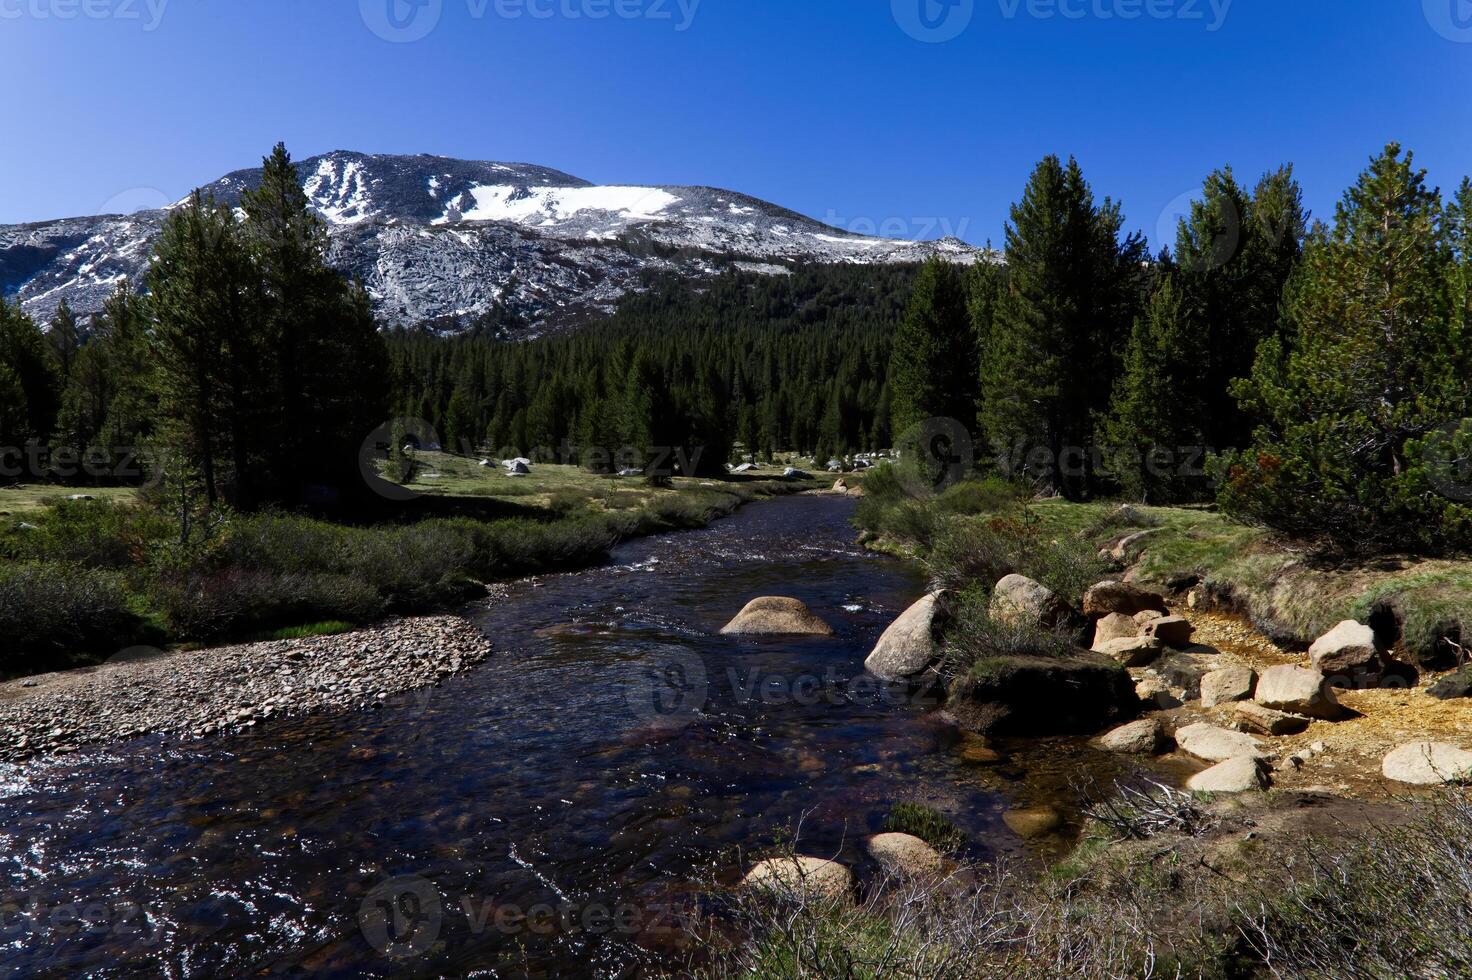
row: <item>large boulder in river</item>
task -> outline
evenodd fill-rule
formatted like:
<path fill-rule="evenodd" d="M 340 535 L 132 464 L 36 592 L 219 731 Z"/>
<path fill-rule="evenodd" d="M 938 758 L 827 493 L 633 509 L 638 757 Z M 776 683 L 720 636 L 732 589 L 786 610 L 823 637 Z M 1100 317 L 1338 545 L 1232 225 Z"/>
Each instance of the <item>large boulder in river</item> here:
<path fill-rule="evenodd" d="M 751 601 L 720 631 L 724 634 L 751 635 L 832 635 L 832 628 L 809 610 L 807 606 L 797 599 L 786 597 L 761 597 Z"/>
<path fill-rule="evenodd" d="M 1096 619 L 1115 613 L 1132 617 L 1143 611 L 1156 611 L 1163 615 L 1169 614 L 1164 600 L 1160 595 L 1123 582 L 1115 581 L 1105 581 L 1095 585 L 1086 592 L 1083 599 L 1083 611 L 1086 616 Z"/>
<path fill-rule="evenodd" d="M 874 675 L 884 680 L 897 681 L 920 674 L 941 656 L 936 634 L 937 622 L 942 610 L 941 601 L 944 593 L 936 592 L 922 598 L 903 613 L 886 629 L 865 662 L 865 667 Z"/>
<path fill-rule="evenodd" d="M 1310 646 L 1309 653 L 1313 667 L 1326 677 L 1342 679 L 1351 684 L 1356 680 L 1378 678 L 1384 671 L 1384 657 L 1372 627 L 1347 619 L 1319 638 Z"/>
<path fill-rule="evenodd" d="M 1011 574 L 1000 580 L 995 586 L 989 612 L 991 619 L 1003 625 L 1031 627 L 1043 630 L 1052 630 L 1069 624 L 1074 614 L 1067 601 L 1037 581 L 1019 574 Z"/>
<path fill-rule="evenodd" d="M 831 860 L 806 856 L 770 858 L 760 862 L 749 871 L 740 884 L 740 888 L 784 895 L 840 901 L 851 899 L 854 887 L 854 876 L 848 868 Z"/>
<path fill-rule="evenodd" d="M 1316 671 L 1292 665 L 1280 665 L 1266 669 L 1259 678 L 1255 692 L 1255 700 L 1259 703 L 1281 711 L 1320 719 L 1333 720 L 1343 716 L 1344 710 L 1335 697 L 1324 677 Z"/>
<path fill-rule="evenodd" d="M 1035 655 L 1000 655 L 982 662 L 951 684 L 945 710 L 960 727 L 984 734 L 1059 734 L 1096 732 L 1137 716 L 1140 706 L 1131 677 L 1125 669 L 1104 655 L 1078 649 L 1071 653 L 1040 652 Z"/>
<path fill-rule="evenodd" d="M 1109 657 L 1127 668 L 1141 667 L 1156 661 L 1166 649 L 1160 641 L 1150 637 L 1135 636 L 1112 640 L 1094 645 L 1094 651 Z"/>

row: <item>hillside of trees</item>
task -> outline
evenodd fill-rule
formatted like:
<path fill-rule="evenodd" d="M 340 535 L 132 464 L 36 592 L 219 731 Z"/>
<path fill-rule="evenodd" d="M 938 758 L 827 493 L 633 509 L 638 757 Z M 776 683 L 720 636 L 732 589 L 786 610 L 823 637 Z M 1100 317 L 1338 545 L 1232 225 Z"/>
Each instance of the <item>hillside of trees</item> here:
<path fill-rule="evenodd" d="M 181 493 L 246 508 L 360 491 L 359 447 L 392 417 L 423 419 L 450 450 L 573 462 L 601 472 L 683 458 L 682 471 L 720 477 L 727 462 L 794 450 L 820 459 L 893 446 L 922 421 L 947 418 L 968 431 L 978 465 L 1076 500 L 1110 494 L 1155 503 L 1218 500 L 1231 515 L 1299 537 L 1331 536 L 1363 546 L 1444 549 L 1472 543 L 1471 371 L 1472 180 L 1444 198 L 1394 143 L 1374 158 L 1328 222 L 1311 223 L 1290 166 L 1245 183 L 1228 167 L 1210 174 L 1169 246 L 1157 250 L 1124 228 L 1120 203 L 1096 195 L 1076 161 L 1045 157 L 1029 177 L 1006 228 L 1002 263 L 961 266 L 796 266 L 779 275 L 731 269 L 704 283 L 655 279 L 622 300 L 609 320 L 574 334 L 520 343 L 501 340 L 512 314 L 497 310 L 467 334 L 377 330 L 362 291 L 325 267 L 325 231 L 308 210 L 289 157 L 280 146 L 266 162 L 266 180 L 236 214 L 198 197 L 171 217 L 142 297 L 121 292 L 86 326 L 63 307 L 44 331 L 15 307 L 0 303 L 0 447 L 36 450 L 53 479 L 98 478 L 82 457 L 119 476 L 122 451 L 141 447 Z"/>

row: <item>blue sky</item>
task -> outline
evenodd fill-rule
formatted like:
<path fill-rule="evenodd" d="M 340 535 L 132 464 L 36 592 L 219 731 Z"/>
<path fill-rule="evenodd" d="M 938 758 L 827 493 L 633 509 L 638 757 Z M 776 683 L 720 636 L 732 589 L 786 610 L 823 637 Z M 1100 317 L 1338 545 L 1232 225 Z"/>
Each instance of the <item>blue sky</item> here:
<path fill-rule="evenodd" d="M 1391 138 L 1409 145 L 1443 188 L 1472 172 L 1472 0 L 336 0 L 0 0 L 0 90 L 6 93 L 0 156 L 0 222 L 37 220 L 180 197 L 193 187 L 257 160 L 279 138 L 300 158 L 337 148 L 536 162 L 603 183 L 704 183 L 741 190 L 856 230 L 926 237 L 950 232 L 975 242 L 996 238 L 1032 164 L 1044 153 L 1076 154 L 1098 192 L 1123 200 L 1129 223 L 1157 243 L 1173 212 L 1210 169 L 1229 162 L 1247 179 L 1282 161 L 1295 162 L 1313 212 L 1324 217 L 1370 155 Z"/>

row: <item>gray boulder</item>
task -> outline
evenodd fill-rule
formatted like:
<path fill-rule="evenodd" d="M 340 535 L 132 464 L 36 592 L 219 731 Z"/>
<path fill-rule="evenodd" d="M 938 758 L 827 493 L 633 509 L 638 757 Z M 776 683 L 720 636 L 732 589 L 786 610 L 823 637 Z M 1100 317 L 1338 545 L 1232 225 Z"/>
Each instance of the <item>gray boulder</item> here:
<path fill-rule="evenodd" d="M 1244 731 L 1270 736 L 1276 736 L 1296 734 L 1306 730 L 1311 723 L 1309 718 L 1283 712 L 1252 702 L 1244 702 L 1234 705 L 1233 711 L 1238 725 Z"/>
<path fill-rule="evenodd" d="M 1112 640 L 1096 645 L 1094 651 L 1109 657 L 1127 668 L 1140 667 L 1151 663 L 1158 659 L 1165 650 L 1164 645 L 1154 638 L 1136 636 Z"/>
<path fill-rule="evenodd" d="M 904 877 L 934 876 L 944 872 L 945 862 L 939 852 L 919 838 L 903 833 L 882 833 L 866 838 L 863 843 L 866 853 L 887 872 Z"/>
<path fill-rule="evenodd" d="M 1316 640 L 1310 647 L 1309 654 L 1313 667 L 1326 677 L 1354 679 L 1380 675 L 1384 668 L 1383 654 L 1371 627 L 1353 620 L 1345 620 Z"/>
<path fill-rule="evenodd" d="M 1115 640 L 1137 638 L 1140 634 L 1140 628 L 1134 618 L 1118 613 L 1111 613 L 1100 619 L 1095 626 L 1093 648 L 1098 650 L 1100 645 Z"/>
<path fill-rule="evenodd" d="M 1127 583 L 1112 580 L 1096 584 L 1085 593 L 1083 601 L 1083 611 L 1086 616 L 1097 619 L 1113 613 L 1131 616 L 1147 610 L 1158 611 L 1163 615 L 1169 613 L 1164 600 L 1160 595 Z"/>
<path fill-rule="evenodd" d="M 1472 753 L 1457 746 L 1445 743 L 1415 742 L 1400 746 L 1388 753 L 1382 760 L 1382 773 L 1387 779 L 1414 785 L 1434 785 L 1463 780 L 1472 775 Z"/>
<path fill-rule="evenodd" d="M 1226 703 L 1245 700 L 1251 698 L 1257 679 L 1256 673 L 1249 667 L 1241 666 L 1232 666 L 1213 671 L 1205 675 L 1200 681 L 1200 692 L 1202 707 L 1207 708 Z"/>
<path fill-rule="evenodd" d="M 865 661 L 865 667 L 874 675 L 884 680 L 897 681 L 920 674 L 939 658 L 941 652 L 936 637 L 937 618 L 941 612 L 942 592 L 936 592 L 923 597 L 904 612 L 886 629 Z"/>
<path fill-rule="evenodd" d="M 1097 739 L 1099 747 L 1109 751 L 1124 754 L 1152 755 L 1161 750 L 1166 742 L 1166 737 L 1161 723 L 1155 718 L 1145 718 L 1124 725 L 1114 729 Z"/>
<path fill-rule="evenodd" d="M 1181 749 L 1206 761 L 1219 762 L 1243 756 L 1254 758 L 1262 758 L 1268 755 L 1261 742 L 1249 735 L 1203 723 L 1197 723 L 1177 729 L 1174 738 Z"/>
<path fill-rule="evenodd" d="M 1191 637 L 1194 632 L 1194 626 L 1182 616 L 1165 616 L 1151 621 L 1142 628 L 1143 635 L 1155 637 L 1167 645 L 1176 648 L 1184 648 L 1190 645 Z"/>
<path fill-rule="evenodd" d="M 1260 704 L 1285 712 L 1332 721 L 1343 716 L 1344 711 L 1323 676 L 1316 671 L 1293 665 L 1281 665 L 1269 668 L 1261 675 L 1256 686 L 1255 699 Z"/>
<path fill-rule="evenodd" d="M 761 597 L 751 601 L 720 631 L 724 634 L 751 635 L 832 635 L 832 628 L 812 612 L 799 600 L 787 597 Z"/>
<path fill-rule="evenodd" d="M 749 871 L 740 884 L 743 890 L 765 891 L 778 894 L 835 900 L 850 899 L 854 888 L 854 876 L 848 868 L 831 860 L 807 856 L 770 858 L 760 862 Z"/>
<path fill-rule="evenodd" d="M 1042 584 L 1020 574 L 1012 574 L 1001 579 L 995 587 L 989 611 L 992 619 L 1005 625 L 1022 626 L 1051 630 L 1067 622 L 1073 612 L 1066 601 Z"/>
<path fill-rule="evenodd" d="M 1194 792 L 1239 793 L 1265 789 L 1269 782 L 1260 760 L 1246 756 L 1226 760 L 1189 778 L 1186 787 Z"/>

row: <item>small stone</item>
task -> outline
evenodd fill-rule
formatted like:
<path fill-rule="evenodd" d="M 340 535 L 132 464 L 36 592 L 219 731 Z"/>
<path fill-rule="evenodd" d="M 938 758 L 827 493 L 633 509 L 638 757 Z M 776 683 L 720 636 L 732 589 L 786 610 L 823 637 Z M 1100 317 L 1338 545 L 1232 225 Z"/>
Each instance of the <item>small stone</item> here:
<path fill-rule="evenodd" d="M 1259 760 L 1244 755 L 1221 762 L 1189 778 L 1186 787 L 1193 792 L 1241 793 L 1267 788 L 1268 782 Z"/>
<path fill-rule="evenodd" d="M 1245 700 L 1251 697 L 1257 680 L 1256 673 L 1251 668 L 1243 666 L 1234 666 L 1220 669 L 1208 673 L 1202 678 L 1200 686 L 1202 707 L 1209 708 L 1225 703 Z"/>
<path fill-rule="evenodd" d="M 1165 738 L 1163 727 L 1157 719 L 1147 718 L 1128 723 L 1105 734 L 1098 739 L 1099 747 L 1109 751 L 1127 754 L 1154 754 L 1162 748 Z"/>
<path fill-rule="evenodd" d="M 1268 754 L 1257 739 L 1245 734 L 1203 723 L 1198 723 L 1178 729 L 1175 734 L 1176 741 L 1182 750 L 1207 761 L 1219 762 L 1238 757 L 1263 758 Z"/>
<path fill-rule="evenodd" d="M 1311 722 L 1307 717 L 1282 712 L 1251 702 L 1244 702 L 1233 705 L 1238 724 L 1245 730 L 1271 736 L 1297 734 L 1307 729 Z"/>
<path fill-rule="evenodd" d="M 1195 627 L 1182 616 L 1166 616 L 1152 621 L 1143 628 L 1144 635 L 1155 637 L 1167 645 L 1178 648 L 1183 648 L 1189 645 Z"/>

